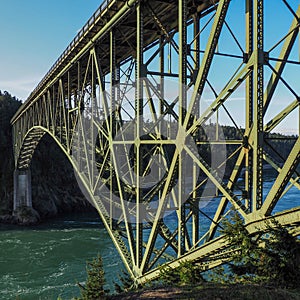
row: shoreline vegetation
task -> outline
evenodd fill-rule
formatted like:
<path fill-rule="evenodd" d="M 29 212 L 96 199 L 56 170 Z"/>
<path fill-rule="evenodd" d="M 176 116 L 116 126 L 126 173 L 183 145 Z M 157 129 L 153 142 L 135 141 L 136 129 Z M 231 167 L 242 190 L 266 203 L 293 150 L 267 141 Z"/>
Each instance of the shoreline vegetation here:
<path fill-rule="evenodd" d="M 233 215 L 231 220 L 224 227 L 228 232 L 224 232 L 228 237 L 237 254 L 227 266 L 226 272 L 222 266 L 215 269 L 210 279 L 206 280 L 200 265 L 195 265 L 189 262 L 185 262 L 176 269 L 161 268 L 161 277 L 157 282 L 148 284 L 144 287 L 135 288 L 130 278 L 125 276 L 121 282 L 121 286 L 116 284 L 117 295 L 110 295 L 108 291 L 104 290 L 105 275 L 102 266 L 101 257 L 88 264 L 87 270 L 88 274 L 86 284 L 80 287 L 83 299 L 211 299 L 219 300 L 236 299 L 300 299 L 300 240 L 292 236 L 278 224 L 269 227 L 268 235 L 264 234 L 258 237 L 249 236 L 244 230 L 242 220 Z M 0 156 L 7 158 L 0 160 L 0 222 L 22 225 L 33 225 L 49 218 L 71 212 L 82 211 L 94 211 L 93 207 L 87 202 L 79 189 L 71 166 L 58 146 L 53 143 L 50 137 L 45 136 L 37 148 L 32 161 L 32 184 L 33 210 L 23 209 L 13 216 L 13 183 L 14 161 L 10 120 L 22 102 L 6 92 L 0 92 Z M 281 134 L 270 134 L 270 153 L 276 159 L 276 149 L 280 149 L 281 159 L 285 159 L 294 143 L 295 136 L 291 136 L 289 141 L 282 140 L 286 137 Z M 224 134 L 227 139 L 243 139 L 240 134 L 243 130 L 228 126 L 222 126 Z M 231 170 L 235 162 L 234 157 L 227 165 L 227 171 Z M 203 149 L 203 157 L 209 160 L 208 149 Z M 207 130 L 215 130 L 215 124 L 209 124 Z M 227 145 L 227 149 L 232 152 L 234 145 Z"/>
<path fill-rule="evenodd" d="M 33 157 L 31 166 L 32 180 L 32 191 L 33 209 L 23 208 L 13 214 L 13 183 L 14 161 L 12 139 L 12 129 L 10 121 L 13 116 L 22 103 L 20 100 L 6 92 L 0 92 L 0 157 L 6 157 L 0 161 L 0 223 L 25 226 L 35 225 L 47 219 L 68 213 L 79 211 L 84 212 L 94 212 L 95 210 L 82 194 L 77 184 L 74 172 L 68 160 L 57 145 L 51 139 L 48 135 L 45 135 L 37 147 Z"/>
<path fill-rule="evenodd" d="M 223 228 L 222 232 L 230 243 L 230 247 L 233 251 L 232 259 L 209 271 L 203 270 L 200 263 L 186 261 L 180 263 L 178 267 L 172 268 L 165 266 L 160 266 L 160 277 L 137 287 L 127 273 L 123 273 L 123 276 L 119 276 L 120 284 L 115 283 L 116 295 L 111 295 L 104 289 L 105 283 L 105 273 L 103 269 L 102 259 L 100 255 L 92 261 L 87 263 L 87 279 L 85 285 L 79 285 L 81 292 L 81 297 L 74 300 L 104 299 L 108 300 L 131 299 L 184 299 L 245 300 L 262 299 L 279 300 L 295 300 L 300 299 L 300 241 L 285 228 L 273 220 L 267 224 L 267 231 L 250 237 L 243 225 L 243 220 L 236 211 L 232 211 L 229 218 L 222 223 Z"/>
<path fill-rule="evenodd" d="M 31 165 L 32 177 L 32 188 L 33 210 L 22 209 L 13 216 L 13 183 L 14 161 L 12 139 L 12 129 L 10 121 L 13 116 L 22 103 L 21 101 L 6 91 L 0 92 L 0 157 L 6 157 L 0 161 L 0 223 L 23 225 L 34 225 L 49 218 L 71 212 L 82 211 L 95 211 L 91 204 L 87 201 L 78 187 L 74 172 L 68 160 L 62 151 L 51 139 L 48 135 L 45 135 L 37 147 L 33 157 Z M 273 133 L 268 135 L 270 147 L 268 149 L 274 160 L 286 158 L 295 141 L 295 136 L 290 136 L 288 141 L 284 140 L 287 136 Z M 236 128 L 232 126 L 221 126 L 225 139 L 232 140 L 243 139 L 242 135 L 244 130 L 241 128 Z M 201 139 L 205 140 L 208 134 L 212 136 L 216 130 L 216 124 L 207 124 L 204 131 L 200 132 Z M 214 151 L 214 145 L 201 147 L 201 154 L 208 163 L 210 162 L 210 151 Z M 225 177 L 229 175 L 235 163 L 236 157 L 232 157 L 227 163 L 225 173 Z M 232 153 L 237 145 L 232 145 L 228 144 L 226 147 L 228 153 Z M 279 150 L 281 158 L 278 155 L 277 150 Z"/>

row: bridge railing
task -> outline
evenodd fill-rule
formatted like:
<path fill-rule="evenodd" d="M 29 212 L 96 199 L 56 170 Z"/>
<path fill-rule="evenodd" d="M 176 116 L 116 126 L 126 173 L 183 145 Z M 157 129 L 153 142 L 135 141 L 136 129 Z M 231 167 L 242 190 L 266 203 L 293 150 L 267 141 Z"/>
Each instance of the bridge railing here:
<path fill-rule="evenodd" d="M 103 1 L 99 7 L 92 16 L 86 23 L 71 42 L 69 45 L 56 61 L 37 86 L 29 96 L 28 99 L 37 92 L 48 79 L 51 75 L 57 68 L 62 62 L 71 52 L 74 47 L 79 43 L 81 39 L 89 30 L 95 23 L 96 20 L 109 5 L 113 0 L 103 0 Z"/>

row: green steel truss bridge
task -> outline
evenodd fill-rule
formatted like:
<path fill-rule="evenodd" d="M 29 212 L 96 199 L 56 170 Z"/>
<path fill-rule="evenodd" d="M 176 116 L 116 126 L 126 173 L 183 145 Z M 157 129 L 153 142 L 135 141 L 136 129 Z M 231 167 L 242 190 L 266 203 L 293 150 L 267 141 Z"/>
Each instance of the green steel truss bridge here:
<path fill-rule="evenodd" d="M 31 206 L 30 163 L 35 149 L 45 134 L 49 134 L 60 147 L 72 164 L 80 186 L 87 198 L 96 208 L 128 271 L 138 283 L 158 276 L 158 266 L 165 263 L 173 267 L 187 259 L 210 269 L 229 259 L 231 250 L 220 232 L 222 222 L 233 210 L 237 210 L 244 220 L 249 233 L 255 235 L 264 231 L 267 220 L 273 217 L 296 235 L 300 233 L 300 200 L 299 163 L 300 157 L 299 116 L 299 51 L 300 1 L 226 0 L 106 0 L 101 5 L 23 104 L 12 120 L 14 134 L 15 172 L 15 187 L 14 210 L 24 205 Z M 297 131 L 293 136 L 272 134 L 286 122 L 292 121 Z M 271 5 L 276 2 L 285 14 L 286 18 L 280 21 Z M 223 125 L 232 126 L 238 134 L 230 135 Z M 297 197 L 289 198 L 291 192 Z"/>

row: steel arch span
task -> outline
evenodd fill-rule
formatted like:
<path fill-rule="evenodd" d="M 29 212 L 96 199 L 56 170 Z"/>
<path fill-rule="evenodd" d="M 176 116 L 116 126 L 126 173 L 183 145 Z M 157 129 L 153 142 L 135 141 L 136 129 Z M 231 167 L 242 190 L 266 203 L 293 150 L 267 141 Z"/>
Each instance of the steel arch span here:
<path fill-rule="evenodd" d="M 49 133 L 71 161 L 80 186 L 88 199 L 97 209 L 105 226 L 131 275 L 138 282 L 158 276 L 158 266 L 164 263 L 174 267 L 184 260 L 193 260 L 209 269 L 230 258 L 228 245 L 220 232 L 222 222 L 234 209 L 241 215 L 251 235 L 265 230 L 266 221 L 273 217 L 299 236 L 300 221 L 299 162 L 300 158 L 299 117 L 299 51 L 297 44 L 299 33 L 300 3 L 296 1 L 277 1 L 249 0 L 241 1 L 219 0 L 147 0 L 110 0 L 103 3 L 42 80 L 13 118 L 15 162 L 17 170 L 28 170 L 35 148 L 45 133 Z M 290 136 L 275 133 L 292 123 L 296 131 Z M 286 13 L 282 26 L 276 26 L 278 10 Z"/>

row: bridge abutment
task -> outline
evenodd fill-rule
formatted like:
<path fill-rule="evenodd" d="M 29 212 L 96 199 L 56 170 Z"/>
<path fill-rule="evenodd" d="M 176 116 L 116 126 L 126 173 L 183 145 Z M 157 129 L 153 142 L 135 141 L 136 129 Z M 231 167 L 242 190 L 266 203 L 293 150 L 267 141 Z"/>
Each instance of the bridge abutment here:
<path fill-rule="evenodd" d="M 28 170 L 15 170 L 14 175 L 14 204 L 13 208 L 15 212 L 16 211 L 21 207 L 32 207 L 32 200 L 31 179 L 31 173 L 30 169 L 26 169 Z"/>

